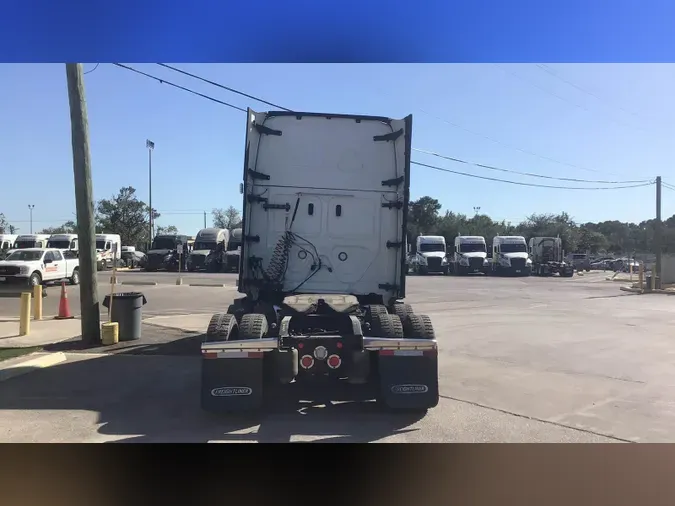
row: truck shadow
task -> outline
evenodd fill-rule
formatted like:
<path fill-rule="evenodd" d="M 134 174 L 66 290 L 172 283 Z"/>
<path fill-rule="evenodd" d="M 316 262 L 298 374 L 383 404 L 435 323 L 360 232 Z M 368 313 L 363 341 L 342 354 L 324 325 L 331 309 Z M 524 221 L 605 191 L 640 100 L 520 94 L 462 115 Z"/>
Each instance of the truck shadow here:
<path fill-rule="evenodd" d="M 310 402 L 299 400 L 293 388 L 276 391 L 261 413 L 247 416 L 215 415 L 201 411 L 199 398 L 200 376 L 199 346 L 203 336 L 192 335 L 164 344 L 130 345 L 100 355 L 100 349 L 83 350 L 79 342 L 61 343 L 52 347 L 54 351 L 65 351 L 69 357 L 66 362 L 5 381 L 0 392 L 0 410 L 46 410 L 43 421 L 46 434 L 66 429 L 69 434 L 81 434 L 82 439 L 95 439 L 96 432 L 118 442 L 289 442 L 295 439 L 320 442 L 370 442 L 416 430 L 412 427 L 423 415 L 383 413 L 372 402 Z M 98 431 L 89 418 L 84 416 L 81 423 L 72 413 L 80 411 L 98 412 Z"/>

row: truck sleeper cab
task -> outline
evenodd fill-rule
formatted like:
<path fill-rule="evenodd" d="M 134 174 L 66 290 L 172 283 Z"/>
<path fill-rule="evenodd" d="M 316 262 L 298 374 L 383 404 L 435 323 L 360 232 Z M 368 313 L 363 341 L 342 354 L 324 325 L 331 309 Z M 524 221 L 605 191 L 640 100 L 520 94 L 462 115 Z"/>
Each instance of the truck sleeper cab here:
<path fill-rule="evenodd" d="M 532 261 L 532 274 L 539 276 L 551 276 L 557 274 L 561 277 L 573 277 L 574 273 L 574 266 L 563 259 L 562 240 L 558 237 L 533 237 L 528 241 L 529 254 Z"/>
<path fill-rule="evenodd" d="M 376 399 L 385 407 L 424 411 L 438 404 L 437 343 L 430 317 L 417 314 L 400 300 L 405 296 L 405 232 L 408 212 L 412 116 L 399 121 L 380 117 L 287 112 L 258 113 L 248 110 L 244 164 L 241 264 L 238 280 L 239 297 L 225 312 L 212 315 L 202 347 L 201 401 L 203 409 L 217 413 L 259 409 L 282 386 L 294 380 L 299 390 L 308 387 L 307 396 L 321 388 L 328 397 L 329 387 L 341 386 L 358 398 Z"/>
<path fill-rule="evenodd" d="M 228 230 L 220 228 L 206 228 L 199 231 L 196 237 L 192 250 L 189 255 L 188 270 L 192 272 L 194 271 L 206 269 L 206 261 L 208 256 L 220 246 L 221 248 L 228 244 L 230 239 Z"/>
<path fill-rule="evenodd" d="M 153 239 L 150 250 L 147 253 L 147 257 L 145 270 L 150 272 L 162 269 L 169 271 L 179 271 L 179 260 L 186 264 L 189 253 L 187 245 L 190 238 L 186 235 L 170 234 L 168 235 L 158 235 Z M 182 255 L 178 255 L 178 247 L 179 243 L 184 249 Z"/>
<path fill-rule="evenodd" d="M 481 236 L 456 236 L 454 242 L 454 251 L 452 261 L 452 269 L 455 274 L 462 275 L 481 273 L 487 274 L 490 270 L 489 263 L 487 259 L 487 248 L 485 238 Z"/>
<path fill-rule="evenodd" d="M 412 269 L 415 274 L 424 275 L 432 273 L 437 273 L 448 274 L 449 270 L 449 264 L 447 260 L 447 248 L 444 236 L 418 236 L 416 240 L 416 252 L 412 259 L 411 265 Z"/>
<path fill-rule="evenodd" d="M 49 237 L 47 244 L 47 248 L 54 248 L 64 250 L 70 250 L 78 253 L 79 248 L 78 243 L 78 234 L 54 234 Z"/>
<path fill-rule="evenodd" d="M 520 236 L 495 236 L 493 240 L 492 274 L 500 275 L 530 276 L 532 268 L 532 262 L 529 258 L 527 244 L 524 237 Z"/>
<path fill-rule="evenodd" d="M 50 236 L 46 234 L 31 234 L 27 235 L 18 235 L 14 244 L 14 249 L 42 248 L 46 248 Z"/>

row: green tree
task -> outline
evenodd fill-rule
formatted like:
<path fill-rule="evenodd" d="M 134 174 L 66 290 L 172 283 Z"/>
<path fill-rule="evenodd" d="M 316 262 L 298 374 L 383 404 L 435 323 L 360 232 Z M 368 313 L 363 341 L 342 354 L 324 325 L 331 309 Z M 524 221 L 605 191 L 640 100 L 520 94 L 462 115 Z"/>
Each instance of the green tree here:
<path fill-rule="evenodd" d="M 240 212 L 233 206 L 230 206 L 226 209 L 221 209 L 217 208 L 212 210 L 212 214 L 213 226 L 217 228 L 222 228 L 230 230 L 241 227 L 242 220 Z"/>
<path fill-rule="evenodd" d="M 156 235 L 174 235 L 179 233 L 177 227 L 173 226 L 174 225 L 170 225 L 168 226 L 157 226 L 156 229 Z"/>
<path fill-rule="evenodd" d="M 133 246 L 140 248 L 148 244 L 149 234 L 149 207 L 142 201 L 137 198 L 136 191 L 132 186 L 121 188 L 118 194 L 108 199 L 99 200 L 96 207 L 97 215 L 97 232 L 104 233 L 119 234 L 123 245 Z M 153 210 L 153 220 L 159 218 L 160 214 Z"/>
<path fill-rule="evenodd" d="M 43 229 L 38 233 L 51 235 L 54 234 L 64 234 L 77 233 L 77 224 L 73 221 L 68 221 L 63 224 L 59 226 L 55 227 L 48 227 Z"/>
<path fill-rule="evenodd" d="M 19 229 L 15 227 L 8 222 L 4 214 L 0 212 L 0 234 L 15 234 L 18 230 Z"/>

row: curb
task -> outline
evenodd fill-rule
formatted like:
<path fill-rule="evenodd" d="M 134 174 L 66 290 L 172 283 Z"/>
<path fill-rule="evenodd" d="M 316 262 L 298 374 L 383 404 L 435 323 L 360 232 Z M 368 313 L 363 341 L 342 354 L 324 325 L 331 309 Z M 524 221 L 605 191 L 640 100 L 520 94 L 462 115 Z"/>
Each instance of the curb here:
<path fill-rule="evenodd" d="M 191 283 L 187 286 L 196 287 L 226 287 L 226 285 L 224 284 L 203 283 L 202 283 Z"/>
<path fill-rule="evenodd" d="M 22 360 L 15 362 L 10 365 L 5 367 L 0 362 L 0 381 L 4 381 L 18 376 L 32 372 L 38 369 L 46 368 L 66 361 L 67 358 L 64 352 L 58 352 L 56 353 L 37 353 L 26 360 Z"/>
<path fill-rule="evenodd" d="M 122 285 L 141 286 L 156 286 L 159 284 L 156 282 L 145 282 L 139 281 L 137 282 L 123 282 L 119 283 Z"/>

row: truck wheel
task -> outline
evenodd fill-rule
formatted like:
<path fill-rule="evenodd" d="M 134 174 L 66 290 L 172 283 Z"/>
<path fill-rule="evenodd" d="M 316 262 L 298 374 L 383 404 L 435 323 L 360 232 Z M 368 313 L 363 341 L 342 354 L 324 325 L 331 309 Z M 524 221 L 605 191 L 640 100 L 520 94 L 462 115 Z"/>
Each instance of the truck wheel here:
<path fill-rule="evenodd" d="M 32 273 L 29 279 L 29 283 L 32 287 L 41 285 L 42 283 L 42 278 L 40 273 L 39 272 L 36 272 Z"/>
<path fill-rule="evenodd" d="M 404 338 L 403 326 L 400 318 L 396 315 L 376 313 L 371 320 L 371 327 L 373 335 L 377 337 L 388 338 Z"/>
<path fill-rule="evenodd" d="M 242 316 L 239 325 L 239 339 L 244 340 L 261 339 L 267 335 L 268 331 L 268 326 L 266 317 L 262 314 L 256 313 L 249 313 Z"/>
<path fill-rule="evenodd" d="M 407 319 L 409 315 L 413 314 L 413 307 L 409 304 L 404 303 L 402 304 L 394 304 L 391 309 L 391 314 L 398 316 L 403 323 Z"/>
<path fill-rule="evenodd" d="M 417 314 L 410 314 L 407 319 L 403 323 L 404 337 L 407 338 L 430 339 L 435 339 L 435 333 L 432 322 L 429 316 Z"/>
<path fill-rule="evenodd" d="M 238 328 L 236 319 L 233 315 L 222 313 L 215 313 L 212 317 L 207 328 L 206 337 L 206 342 L 237 340 L 238 338 Z"/>
<path fill-rule="evenodd" d="M 372 304 L 368 306 L 367 313 L 367 320 L 372 323 L 375 316 L 379 314 L 383 315 L 388 313 L 386 306 L 377 304 Z"/>
<path fill-rule="evenodd" d="M 80 281 L 79 269 L 75 268 L 71 276 L 69 281 L 71 285 L 78 285 Z"/>

